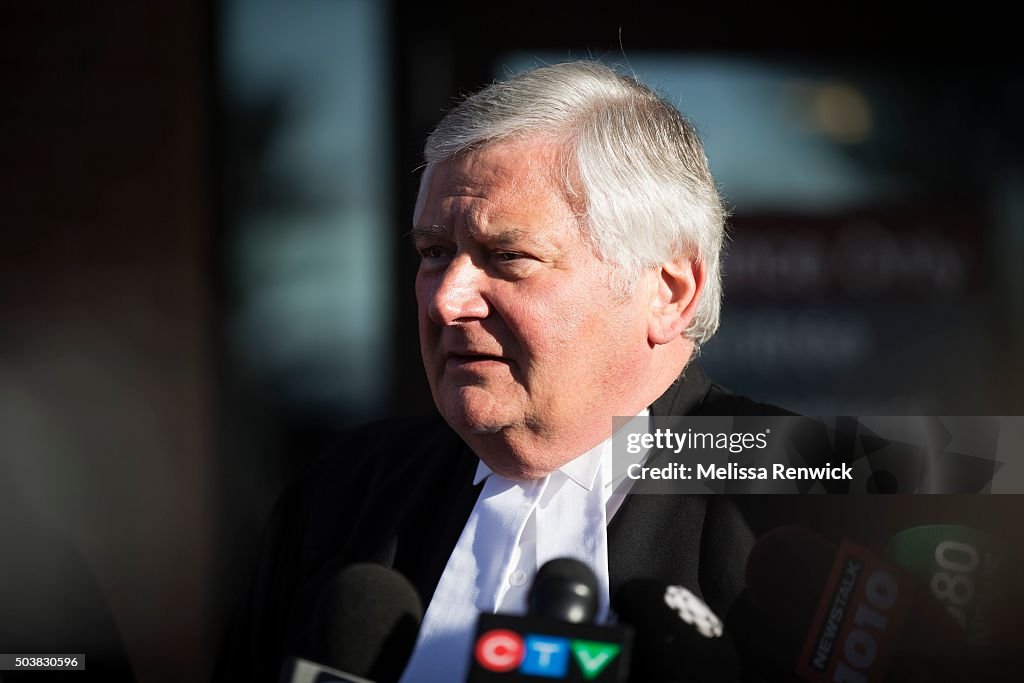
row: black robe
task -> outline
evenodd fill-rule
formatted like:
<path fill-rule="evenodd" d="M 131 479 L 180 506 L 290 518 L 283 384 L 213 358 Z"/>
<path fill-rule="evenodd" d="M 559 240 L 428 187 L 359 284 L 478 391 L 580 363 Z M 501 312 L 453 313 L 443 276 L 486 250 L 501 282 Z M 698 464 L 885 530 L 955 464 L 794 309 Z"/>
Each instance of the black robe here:
<path fill-rule="evenodd" d="M 395 569 L 410 580 L 427 606 L 483 485 L 471 484 L 479 461 L 466 444 L 440 418 L 377 422 L 353 431 L 278 500 L 268 528 L 254 581 L 232 621 L 214 680 L 276 681 L 284 658 L 297 653 L 323 587 L 340 569 L 355 562 L 373 562 Z M 745 563 L 755 536 L 731 496 L 628 495 L 608 527 L 610 593 L 628 579 L 646 577 L 685 587 L 702 596 L 717 613 L 725 614 L 743 589 Z M 652 415 L 765 415 L 785 412 L 732 394 L 709 381 L 697 363 L 691 363 L 680 377 L 650 408 Z M 664 453 L 654 452 L 650 461 L 654 465 Z"/>

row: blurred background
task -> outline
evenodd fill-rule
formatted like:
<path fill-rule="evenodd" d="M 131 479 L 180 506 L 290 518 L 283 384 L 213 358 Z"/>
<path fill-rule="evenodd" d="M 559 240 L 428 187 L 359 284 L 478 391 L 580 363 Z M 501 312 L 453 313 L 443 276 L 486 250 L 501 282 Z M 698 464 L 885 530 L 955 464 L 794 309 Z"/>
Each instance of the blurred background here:
<path fill-rule="evenodd" d="M 351 0 L 226 0 L 214 3 L 13 2 L 0 26 L 3 235 L 0 265 L 0 652 L 86 652 L 91 673 L 101 680 L 196 681 L 208 677 L 230 609 L 249 577 L 261 527 L 276 496 L 346 426 L 384 416 L 432 410 L 418 355 L 412 283 L 418 258 L 406 241 L 424 137 L 459 96 L 524 68 L 571 58 L 601 58 L 661 91 L 696 123 L 732 214 L 722 328 L 701 356 L 712 378 L 735 391 L 808 414 L 1007 415 L 1024 414 L 1024 70 L 1002 19 L 953 9 L 946 15 L 749 10 L 721 4 L 643 11 L 637 3 L 545 5 Z"/>

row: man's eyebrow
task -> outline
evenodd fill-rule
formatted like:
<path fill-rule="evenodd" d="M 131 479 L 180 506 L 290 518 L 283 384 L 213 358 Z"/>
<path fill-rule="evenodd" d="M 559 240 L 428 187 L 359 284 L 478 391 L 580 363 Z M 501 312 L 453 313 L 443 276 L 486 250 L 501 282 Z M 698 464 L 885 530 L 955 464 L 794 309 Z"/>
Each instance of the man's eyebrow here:
<path fill-rule="evenodd" d="M 451 234 L 449 230 L 445 225 L 434 225 L 425 226 L 415 226 L 405 235 L 414 242 L 441 237 L 447 237 Z"/>
<path fill-rule="evenodd" d="M 451 232 L 447 226 L 435 224 L 427 226 L 415 226 L 406 235 L 413 241 L 441 238 L 451 238 Z M 515 227 L 508 227 L 485 237 L 486 241 L 494 243 L 505 244 L 521 241 L 528 239 L 530 234 L 528 231 Z M 480 239 L 480 230 L 473 226 L 469 226 L 467 230 L 472 239 Z"/>
<path fill-rule="evenodd" d="M 501 230 L 487 237 L 488 241 L 499 244 L 507 244 L 529 240 L 530 233 L 520 228 L 510 227 Z"/>

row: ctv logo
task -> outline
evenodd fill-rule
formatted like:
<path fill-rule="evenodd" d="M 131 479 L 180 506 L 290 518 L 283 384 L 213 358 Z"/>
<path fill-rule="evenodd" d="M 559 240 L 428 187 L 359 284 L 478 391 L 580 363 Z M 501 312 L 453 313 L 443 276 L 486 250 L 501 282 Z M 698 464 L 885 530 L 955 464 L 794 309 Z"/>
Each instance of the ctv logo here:
<path fill-rule="evenodd" d="M 548 635 L 532 634 L 521 635 L 508 629 L 495 629 L 484 632 L 477 640 L 474 651 L 476 660 L 484 669 L 497 673 L 506 673 L 516 671 L 521 674 L 559 679 L 566 677 L 569 673 L 570 657 L 575 660 L 585 679 L 592 680 L 599 676 L 621 651 L 619 644 L 566 638 Z"/>

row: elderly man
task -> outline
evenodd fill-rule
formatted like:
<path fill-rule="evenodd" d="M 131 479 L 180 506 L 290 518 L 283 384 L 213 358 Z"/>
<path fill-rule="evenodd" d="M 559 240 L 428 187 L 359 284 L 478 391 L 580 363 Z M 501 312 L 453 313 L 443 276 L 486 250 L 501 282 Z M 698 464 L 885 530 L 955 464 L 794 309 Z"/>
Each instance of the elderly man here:
<path fill-rule="evenodd" d="M 325 581 L 340 567 L 365 560 L 395 568 L 411 580 L 428 609 L 404 682 L 462 681 L 475 617 L 480 612 L 521 611 L 532 575 L 549 558 L 572 555 L 593 567 L 600 583 L 602 615 L 615 588 L 630 578 L 649 577 L 687 586 L 722 611 L 742 588 L 743 563 L 752 538 L 741 517 L 724 497 L 640 496 L 610 475 L 612 416 L 762 413 L 769 408 L 729 394 L 709 382 L 692 358 L 718 327 L 721 294 L 720 257 L 726 216 L 698 136 L 674 108 L 644 86 L 597 63 L 577 62 L 539 68 L 481 90 L 448 114 L 430 137 L 411 235 L 422 261 L 415 281 L 424 368 L 442 421 L 388 422 L 358 430 L 280 502 L 253 594 L 240 613 L 233 658 L 265 672 L 295 648 Z"/>

